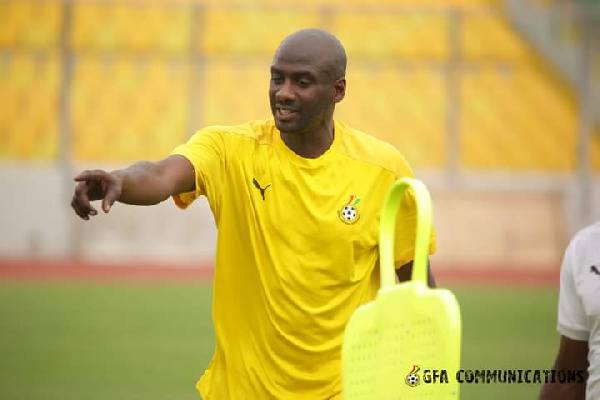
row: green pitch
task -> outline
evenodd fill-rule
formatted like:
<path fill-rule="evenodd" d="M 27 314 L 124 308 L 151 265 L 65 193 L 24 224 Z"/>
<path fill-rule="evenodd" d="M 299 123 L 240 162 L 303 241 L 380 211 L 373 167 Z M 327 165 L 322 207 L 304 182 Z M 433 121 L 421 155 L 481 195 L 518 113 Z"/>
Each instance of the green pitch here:
<path fill-rule="evenodd" d="M 199 399 L 193 386 L 211 356 L 214 345 L 211 323 L 211 288 L 207 285 L 187 283 L 62 283 L 8 282 L 0 282 L 0 399 L 47 400 L 137 400 Z M 454 290 L 460 303 L 463 317 L 463 369 L 542 369 L 551 367 L 558 343 L 558 336 L 555 332 L 557 289 L 518 289 L 458 288 Z M 477 399 L 536 398 L 540 385 L 516 384 L 480 385 L 461 385 L 461 400 Z"/>

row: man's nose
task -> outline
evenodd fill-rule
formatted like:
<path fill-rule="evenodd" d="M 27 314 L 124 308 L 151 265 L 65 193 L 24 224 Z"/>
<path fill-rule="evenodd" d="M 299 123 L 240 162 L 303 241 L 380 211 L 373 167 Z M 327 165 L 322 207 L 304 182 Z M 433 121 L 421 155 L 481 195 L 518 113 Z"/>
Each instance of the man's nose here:
<path fill-rule="evenodd" d="M 276 100 L 280 102 L 291 101 L 295 100 L 295 94 L 292 85 L 290 81 L 286 79 L 284 82 L 277 91 L 276 94 Z"/>

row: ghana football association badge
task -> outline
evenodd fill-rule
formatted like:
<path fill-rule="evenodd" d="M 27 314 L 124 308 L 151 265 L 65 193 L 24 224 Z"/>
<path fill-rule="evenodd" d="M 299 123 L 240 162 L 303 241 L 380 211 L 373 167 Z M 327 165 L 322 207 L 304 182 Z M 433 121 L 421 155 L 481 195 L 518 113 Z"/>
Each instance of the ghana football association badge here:
<path fill-rule="evenodd" d="M 420 372 L 420 368 L 416 365 L 414 365 L 410 373 L 405 377 L 405 384 L 411 387 L 415 387 L 419 385 L 420 383 L 420 378 L 418 374 Z"/>
<path fill-rule="evenodd" d="M 354 195 L 351 195 L 350 199 L 339 211 L 339 216 L 342 221 L 347 224 L 353 224 L 360 219 L 360 213 L 356 206 L 357 206 L 361 199 Z"/>

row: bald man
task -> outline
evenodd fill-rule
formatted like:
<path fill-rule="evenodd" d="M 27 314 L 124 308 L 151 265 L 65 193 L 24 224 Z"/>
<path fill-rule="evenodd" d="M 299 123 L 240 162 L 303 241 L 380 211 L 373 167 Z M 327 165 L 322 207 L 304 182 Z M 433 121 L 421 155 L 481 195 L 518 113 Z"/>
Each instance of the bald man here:
<path fill-rule="evenodd" d="M 341 347 L 344 328 L 352 312 L 361 305 L 373 299 L 379 287 L 378 260 L 378 225 L 381 206 L 393 182 L 402 177 L 413 177 L 413 172 L 401 154 L 392 146 L 356 130 L 333 118 L 336 104 L 343 100 L 346 92 L 346 56 L 343 46 L 333 35 L 321 30 L 309 29 L 294 33 L 283 41 L 273 57 L 269 91 L 272 119 L 251 122 L 237 126 L 215 126 L 201 129 L 186 143 L 176 148 L 169 157 L 157 162 L 142 162 L 116 172 L 84 171 L 74 178 L 78 182 L 72 201 L 73 210 L 85 221 L 97 213 L 90 201 L 102 200 L 102 210 L 107 213 L 115 201 L 140 205 L 156 204 L 172 197 L 178 207 L 185 209 L 199 196 L 207 196 L 218 230 L 214 283 L 213 312 L 216 346 L 213 358 L 196 387 L 204 400 L 252 399 L 339 399 L 341 395 Z M 415 204 L 409 193 L 399 215 L 396 249 L 397 271 L 400 281 L 409 278 L 414 250 Z"/>

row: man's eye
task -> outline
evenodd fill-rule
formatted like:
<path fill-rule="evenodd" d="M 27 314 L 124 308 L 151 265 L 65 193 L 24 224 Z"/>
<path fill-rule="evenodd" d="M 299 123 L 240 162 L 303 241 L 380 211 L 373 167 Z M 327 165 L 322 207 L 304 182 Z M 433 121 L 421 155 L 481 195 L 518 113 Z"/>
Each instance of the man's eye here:
<path fill-rule="evenodd" d="M 281 84 L 283 82 L 283 78 L 279 76 L 272 76 L 271 79 L 272 82 L 276 84 Z"/>
<path fill-rule="evenodd" d="M 298 82 L 301 87 L 306 87 L 310 86 L 311 82 L 308 80 L 301 80 Z"/>

